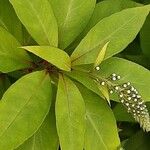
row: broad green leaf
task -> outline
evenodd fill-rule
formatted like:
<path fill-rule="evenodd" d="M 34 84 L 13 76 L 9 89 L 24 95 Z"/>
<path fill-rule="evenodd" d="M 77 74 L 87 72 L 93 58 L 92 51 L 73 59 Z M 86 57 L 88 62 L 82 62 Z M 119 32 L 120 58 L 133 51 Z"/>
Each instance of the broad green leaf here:
<path fill-rule="evenodd" d="M 60 142 L 61 149 L 64 150 L 82 150 L 84 145 L 85 124 L 85 108 L 83 99 L 78 89 L 70 79 L 62 75 L 60 75 L 59 78 L 58 89 L 57 93 L 56 106 L 56 122 L 58 134 Z"/>
<path fill-rule="evenodd" d="M 149 58 L 150 58 L 150 14 L 147 18 L 145 23 L 140 33 L 141 48 L 142 48 L 144 54 Z"/>
<path fill-rule="evenodd" d="M 8 88 L 11 84 L 7 76 L 3 74 L 0 74 L 0 99 L 1 99 L 4 93 Z"/>
<path fill-rule="evenodd" d="M 75 48 L 86 35 L 90 30 L 92 28 L 100 21 L 104 18 L 109 16 L 124 9 L 130 8 L 138 6 L 139 6 L 141 5 L 137 3 L 129 0 L 106 0 L 96 4 L 93 14 L 85 29 L 84 30 L 76 39 L 69 47 L 69 48 L 66 50 L 70 52 L 71 51 L 75 49 Z"/>
<path fill-rule="evenodd" d="M 111 110 L 105 101 L 96 95 L 96 94 L 81 86 L 79 88 L 84 99 L 86 106 L 86 124 L 85 143 L 85 150 L 93 150 L 115 150 L 119 147 L 120 143 L 119 137 L 118 135 L 116 123 L 115 119 Z"/>
<path fill-rule="evenodd" d="M 67 73 L 65 73 L 66 75 L 79 82 L 87 88 L 95 93 L 100 96 L 103 97 L 103 95 L 101 91 L 100 90 L 100 86 L 99 88 L 100 84 L 98 87 L 97 83 L 92 79 L 94 78 L 91 78 L 88 72 L 84 72 L 77 70 L 72 70 L 71 72 Z"/>
<path fill-rule="evenodd" d="M 53 93 L 52 94 L 52 102 L 51 106 L 50 111 L 46 118 L 39 129 L 38 130 L 33 136 L 26 141 L 18 148 L 15 150 L 43 150 L 41 149 L 48 150 L 58 150 L 59 145 L 59 141 L 56 128 L 55 110 L 55 106 L 56 92 L 56 87 L 55 89 L 53 85 L 52 89 Z"/>
<path fill-rule="evenodd" d="M 53 113 L 48 115 L 43 123 L 36 133 L 30 138 L 26 141 L 18 148 L 15 150 L 40 150 L 44 149 L 45 150 L 58 150 L 58 145 L 59 147 L 57 134 L 56 130 L 55 121 L 54 111 L 50 113 Z"/>
<path fill-rule="evenodd" d="M 71 63 L 69 55 L 65 52 L 60 49 L 54 47 L 46 46 L 28 46 L 24 47 L 21 47 L 32 53 L 42 58 L 52 64 L 61 69 L 66 71 L 70 71 L 71 69 Z"/>
<path fill-rule="evenodd" d="M 17 17 L 13 9 L 13 8 L 10 3 L 9 0 L 0 0 L 0 26 L 2 26 L 3 27 L 15 37 L 20 41 L 18 42 L 22 42 L 23 39 L 22 34 L 22 25 L 18 18 Z"/>
<path fill-rule="evenodd" d="M 150 134 L 147 134 L 141 131 L 138 132 L 130 138 L 129 138 L 125 144 L 124 148 L 127 150 L 149 150 L 150 146 L 150 141 L 149 143 L 150 135 Z"/>
<path fill-rule="evenodd" d="M 135 122 L 135 121 L 131 114 L 128 113 L 126 108 L 121 104 L 117 104 L 113 109 L 113 112 L 115 116 L 116 120 L 120 122 L 120 121 L 131 122 Z"/>
<path fill-rule="evenodd" d="M 20 79 L 7 90 L 2 99 L 0 102 L 0 120 L 1 124 L 0 125 L 0 150 L 7 149 L 7 150 L 11 150 L 16 148 L 20 145 L 27 139 L 33 135 L 41 125 L 45 118 L 49 110 L 51 102 L 51 86 L 49 74 L 46 74 L 45 71 L 39 71 L 27 75 L 23 77 Z"/>
<path fill-rule="evenodd" d="M 24 0 L 26 1 L 18 0 L 10 0 L 10 1 L 14 8 L 19 18 L 28 31 L 39 45 L 46 45 L 57 46 L 58 42 L 58 29 L 56 20 L 51 7 L 48 1 L 49 0 Z"/>
<path fill-rule="evenodd" d="M 59 47 L 63 49 L 67 47 L 81 32 L 85 27 L 89 20 L 91 16 L 95 6 L 96 0 L 57 0 L 49 0 L 53 7 L 54 12 L 58 22 L 59 30 Z"/>
<path fill-rule="evenodd" d="M 150 9 L 149 6 L 144 6 L 142 7 L 130 8 L 114 14 L 110 16 L 105 18 L 95 25 L 88 33 L 75 50 L 71 56 L 72 63 L 73 67 L 75 65 L 87 64 L 94 63 L 95 60 L 99 52 L 99 48 L 103 46 L 106 42 L 110 41 L 109 46 L 108 44 L 107 51 L 105 56 L 105 60 L 106 59 L 118 53 L 124 49 L 129 43 L 133 41 L 133 40 L 136 36 L 141 28 L 148 14 Z"/>
<path fill-rule="evenodd" d="M 20 44 L 11 34 L 1 27 L 0 28 L 0 71 L 4 73 L 11 72 L 17 70 L 26 68 L 30 66 L 30 59 L 26 52 L 22 49 L 17 48 L 21 46 Z"/>
<path fill-rule="evenodd" d="M 101 63 L 104 59 L 106 52 L 107 47 L 109 43 L 108 41 L 102 48 L 103 49 L 100 49 L 99 53 L 94 64 L 94 68 L 99 65 L 101 64 Z"/>
<path fill-rule="evenodd" d="M 131 82 L 132 85 L 138 90 L 142 97 L 144 101 L 150 101 L 150 71 L 139 65 L 133 62 L 125 60 L 125 59 L 114 57 L 115 58 L 111 58 L 103 62 L 100 66 L 100 71 L 95 73 L 99 76 L 103 78 L 107 78 L 109 76 L 113 73 L 115 73 L 121 76 L 121 80 L 115 83 L 121 83 Z"/>

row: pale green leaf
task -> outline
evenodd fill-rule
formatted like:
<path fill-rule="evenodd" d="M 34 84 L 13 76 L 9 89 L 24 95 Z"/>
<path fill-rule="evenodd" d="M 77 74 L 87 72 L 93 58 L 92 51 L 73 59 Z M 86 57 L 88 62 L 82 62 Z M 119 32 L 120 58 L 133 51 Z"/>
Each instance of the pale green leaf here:
<path fill-rule="evenodd" d="M 101 64 L 101 63 L 104 59 L 106 53 L 107 47 L 109 43 L 108 41 L 102 48 L 103 49 L 100 49 L 99 53 L 94 64 L 94 68 L 99 65 Z"/>
<path fill-rule="evenodd" d="M 85 125 L 85 108 L 83 99 L 78 89 L 70 79 L 62 75 L 60 75 L 59 78 L 58 89 L 57 93 L 56 106 L 56 122 L 58 134 L 60 142 L 61 149 L 64 150 L 82 150 L 84 145 L 84 141 Z"/>
<path fill-rule="evenodd" d="M 49 0 L 53 7 L 54 12 L 58 22 L 59 30 L 59 47 L 63 49 L 67 47 L 81 32 L 85 27 L 89 20 L 91 16 L 95 6 L 96 0 L 57 0 Z"/>
<path fill-rule="evenodd" d="M 150 58 L 150 14 L 147 18 L 145 23 L 140 33 L 140 35 L 141 47 L 144 54 L 149 58 Z"/>
<path fill-rule="evenodd" d="M 99 48 L 103 46 L 106 42 L 110 41 L 109 45 L 108 45 L 106 54 L 105 59 L 106 59 L 118 53 L 128 46 L 128 44 L 133 41 L 136 36 L 140 30 L 149 12 L 149 6 L 144 6 L 142 7 L 130 8 L 114 14 L 110 16 L 105 18 L 98 23 L 93 27 L 75 50 L 71 56 L 72 63 L 73 67 L 75 65 L 87 64 L 94 63 L 95 60 L 99 52 Z"/>
<path fill-rule="evenodd" d="M 19 18 L 28 31 L 39 45 L 46 45 L 57 46 L 58 42 L 58 29 L 56 20 L 52 9 L 48 0 L 23 0 L 25 1 L 19 0 L 10 0 L 10 1 L 14 8 Z"/>
<path fill-rule="evenodd" d="M 84 99 L 86 106 L 86 124 L 85 143 L 85 150 L 93 150 L 115 150 L 119 147 L 120 143 L 119 137 L 118 135 L 116 123 L 115 119 L 111 110 L 105 101 L 99 97 L 94 93 L 81 86 L 79 88 Z"/>
<path fill-rule="evenodd" d="M 22 32 L 22 25 L 18 18 L 17 17 L 14 10 L 9 1 L 10 0 L 0 0 L 0 26 L 4 27 L 7 31 L 11 33 L 14 37 L 18 39 L 19 42 L 22 42 L 23 41 Z"/>
<path fill-rule="evenodd" d="M 49 74 L 46 74 L 45 71 L 39 71 L 27 75 L 25 76 L 20 79 L 7 90 L 2 99 L 0 102 L 0 150 L 4 150 L 4 148 L 7 150 L 11 150 L 16 148 L 20 145 L 27 139 L 33 135 L 41 125 L 45 118 L 49 110 L 51 102 L 51 84 Z"/>
<path fill-rule="evenodd" d="M 30 59 L 26 52 L 22 49 L 17 48 L 21 46 L 20 44 L 11 34 L 1 27 L 0 28 L 0 71 L 5 73 L 10 72 L 17 70 L 26 68 L 30 66 Z"/>
<path fill-rule="evenodd" d="M 40 57 L 59 68 L 66 71 L 70 71 L 71 69 L 71 63 L 70 58 L 68 54 L 62 50 L 54 47 L 46 46 L 24 46 L 26 47 L 21 47 L 32 53 Z"/>
<path fill-rule="evenodd" d="M 101 2 L 96 4 L 95 8 L 93 12 L 93 14 L 85 29 L 84 30 L 76 39 L 69 47 L 69 48 L 66 50 L 70 52 L 71 51 L 75 49 L 75 48 L 84 37 L 90 30 L 92 28 L 101 20 L 104 18 L 109 16 L 124 9 L 132 7 L 140 6 L 141 5 L 137 3 L 130 0 L 105 0 Z"/>
<path fill-rule="evenodd" d="M 138 90 L 140 95 L 141 95 L 143 100 L 146 101 L 150 101 L 150 71 L 139 65 L 134 63 L 135 62 L 128 61 L 124 59 L 120 58 L 114 58 L 116 57 L 112 58 L 111 58 L 103 62 L 100 66 L 100 70 L 99 72 L 95 72 L 97 75 L 98 76 L 106 79 L 108 77 L 113 73 L 117 73 L 116 74 L 121 76 L 121 80 L 119 80 L 118 82 L 114 82 L 117 83 L 122 84 L 127 82 L 131 82 L 132 85 Z"/>

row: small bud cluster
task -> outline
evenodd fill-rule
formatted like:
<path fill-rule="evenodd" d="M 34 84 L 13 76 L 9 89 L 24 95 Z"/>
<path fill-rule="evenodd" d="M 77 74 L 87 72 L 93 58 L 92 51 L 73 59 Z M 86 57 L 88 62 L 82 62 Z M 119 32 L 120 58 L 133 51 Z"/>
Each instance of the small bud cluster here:
<path fill-rule="evenodd" d="M 109 89 L 110 94 L 114 93 L 114 92 L 118 94 L 120 101 L 125 107 L 127 109 L 128 113 L 132 114 L 136 121 L 138 121 L 140 125 L 143 129 L 143 130 L 150 131 L 150 117 L 146 106 L 144 102 L 138 92 L 136 88 L 132 86 L 130 82 L 129 82 L 119 85 L 118 84 L 112 85 L 109 86 L 107 82 L 108 81 L 101 81 L 101 85 L 107 85 L 107 86 Z M 107 78 L 107 79 L 112 82 L 112 81 L 116 81 L 121 79 L 122 78 L 114 73 Z"/>

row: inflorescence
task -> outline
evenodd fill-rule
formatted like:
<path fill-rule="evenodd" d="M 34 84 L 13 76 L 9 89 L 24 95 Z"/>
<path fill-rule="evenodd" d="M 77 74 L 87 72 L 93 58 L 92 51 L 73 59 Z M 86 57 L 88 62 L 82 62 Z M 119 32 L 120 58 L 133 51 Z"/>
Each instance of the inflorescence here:
<path fill-rule="evenodd" d="M 139 93 L 135 87 L 129 82 L 121 84 L 113 84 L 113 81 L 116 81 L 121 79 L 122 78 L 114 73 L 107 77 L 109 78 L 102 80 L 104 79 L 96 79 L 96 81 L 100 83 L 103 86 L 107 86 L 107 87 L 109 90 L 110 94 L 117 93 L 117 94 L 119 97 L 120 102 L 124 105 L 128 112 L 128 113 L 132 114 L 132 115 L 135 119 L 146 132 L 150 131 L 150 118 L 147 107 L 142 99 L 141 95 L 139 95 Z M 97 71 L 100 69 L 96 68 Z"/>

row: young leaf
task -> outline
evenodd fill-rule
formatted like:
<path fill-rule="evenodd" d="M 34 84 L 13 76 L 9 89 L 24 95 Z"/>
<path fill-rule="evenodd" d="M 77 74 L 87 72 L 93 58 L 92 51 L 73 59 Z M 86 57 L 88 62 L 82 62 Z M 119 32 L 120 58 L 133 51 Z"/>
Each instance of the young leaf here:
<path fill-rule="evenodd" d="M 0 103 L 0 150 L 3 150 L 4 148 L 8 150 L 17 148 L 20 145 L 27 139 L 33 135 L 41 125 L 45 118 L 49 110 L 51 102 L 51 84 L 49 75 L 44 72 L 46 71 L 39 71 L 27 75 L 23 77 L 20 79 L 7 90 L 2 99 Z"/>
<path fill-rule="evenodd" d="M 106 102 L 95 94 L 82 86 L 79 86 L 79 90 L 80 90 L 85 102 L 86 106 L 86 124 L 85 143 L 85 150 L 92 150 L 94 145 L 94 150 L 101 150 L 99 149 L 106 150 L 115 150 L 119 147 L 120 143 L 119 137 L 118 135 L 117 128 L 116 124 L 115 119 L 111 110 L 108 106 Z"/>
<path fill-rule="evenodd" d="M 149 58 L 150 58 L 150 14 L 147 18 L 145 23 L 140 33 L 140 35 L 141 47 L 144 54 Z"/>
<path fill-rule="evenodd" d="M 95 6 L 96 0 L 57 0 L 49 0 L 53 7 L 54 12 L 58 22 L 59 30 L 59 47 L 63 49 L 67 47 L 81 32 L 85 27 L 89 20 L 91 16 Z"/>
<path fill-rule="evenodd" d="M 103 49 L 100 49 L 98 56 L 96 59 L 95 63 L 94 64 L 94 68 L 99 65 L 101 64 L 101 63 L 104 59 L 106 52 L 107 47 L 109 43 L 108 41 L 102 48 Z"/>
<path fill-rule="evenodd" d="M 10 1 L 14 8 L 19 18 L 28 31 L 39 45 L 46 45 L 57 46 L 58 42 L 58 29 L 56 20 L 49 2 L 47 1 L 49 0 L 27 0 L 23 1 L 19 0 L 10 0 Z"/>
<path fill-rule="evenodd" d="M 85 125 L 85 108 L 83 99 L 78 89 L 70 79 L 62 75 L 60 75 L 59 78 L 58 89 L 57 93 L 56 106 L 56 121 L 57 129 L 61 147 L 62 150 L 82 150 L 84 145 L 84 141 Z"/>
<path fill-rule="evenodd" d="M 0 29 L 0 71 L 4 73 L 6 73 L 21 69 L 23 69 L 30 66 L 30 59 L 26 52 L 24 50 L 20 49 L 17 48 L 21 46 L 20 44 L 13 36 L 4 29 L 1 26 Z"/>
<path fill-rule="evenodd" d="M 115 83 L 119 83 L 121 84 L 129 82 L 138 90 L 140 95 L 141 95 L 143 100 L 146 101 L 150 101 L 150 71 L 141 66 L 130 61 L 125 60 L 125 59 L 114 57 L 115 58 L 111 58 L 103 62 L 100 66 L 100 71 L 95 73 L 97 74 L 97 76 L 104 78 L 106 78 L 112 74 L 113 73 L 117 74 L 121 76 L 121 79 L 117 82 Z"/>
<path fill-rule="evenodd" d="M 130 8 L 114 14 L 109 17 L 105 18 L 93 27 L 75 50 L 71 56 L 72 63 L 73 67 L 75 65 L 87 64 L 94 63 L 95 60 L 99 52 L 99 48 L 103 46 L 107 41 L 110 41 L 110 43 L 107 50 L 105 58 L 106 59 L 118 53 L 124 49 L 136 36 L 141 28 L 149 12 L 149 6 L 144 6 L 142 7 Z"/>
<path fill-rule="evenodd" d="M 66 71 L 70 71 L 71 69 L 71 63 L 69 55 L 65 52 L 57 48 L 48 46 L 24 46 L 26 47 L 21 47 L 36 55 L 42 58 L 52 64 L 61 69 Z"/>
<path fill-rule="evenodd" d="M 10 0 L 0 0 L 0 26 L 4 27 L 7 31 L 11 33 L 18 41 L 22 43 L 23 42 L 22 31 L 22 25 L 18 18 L 17 17 L 14 10 L 9 1 Z"/>

